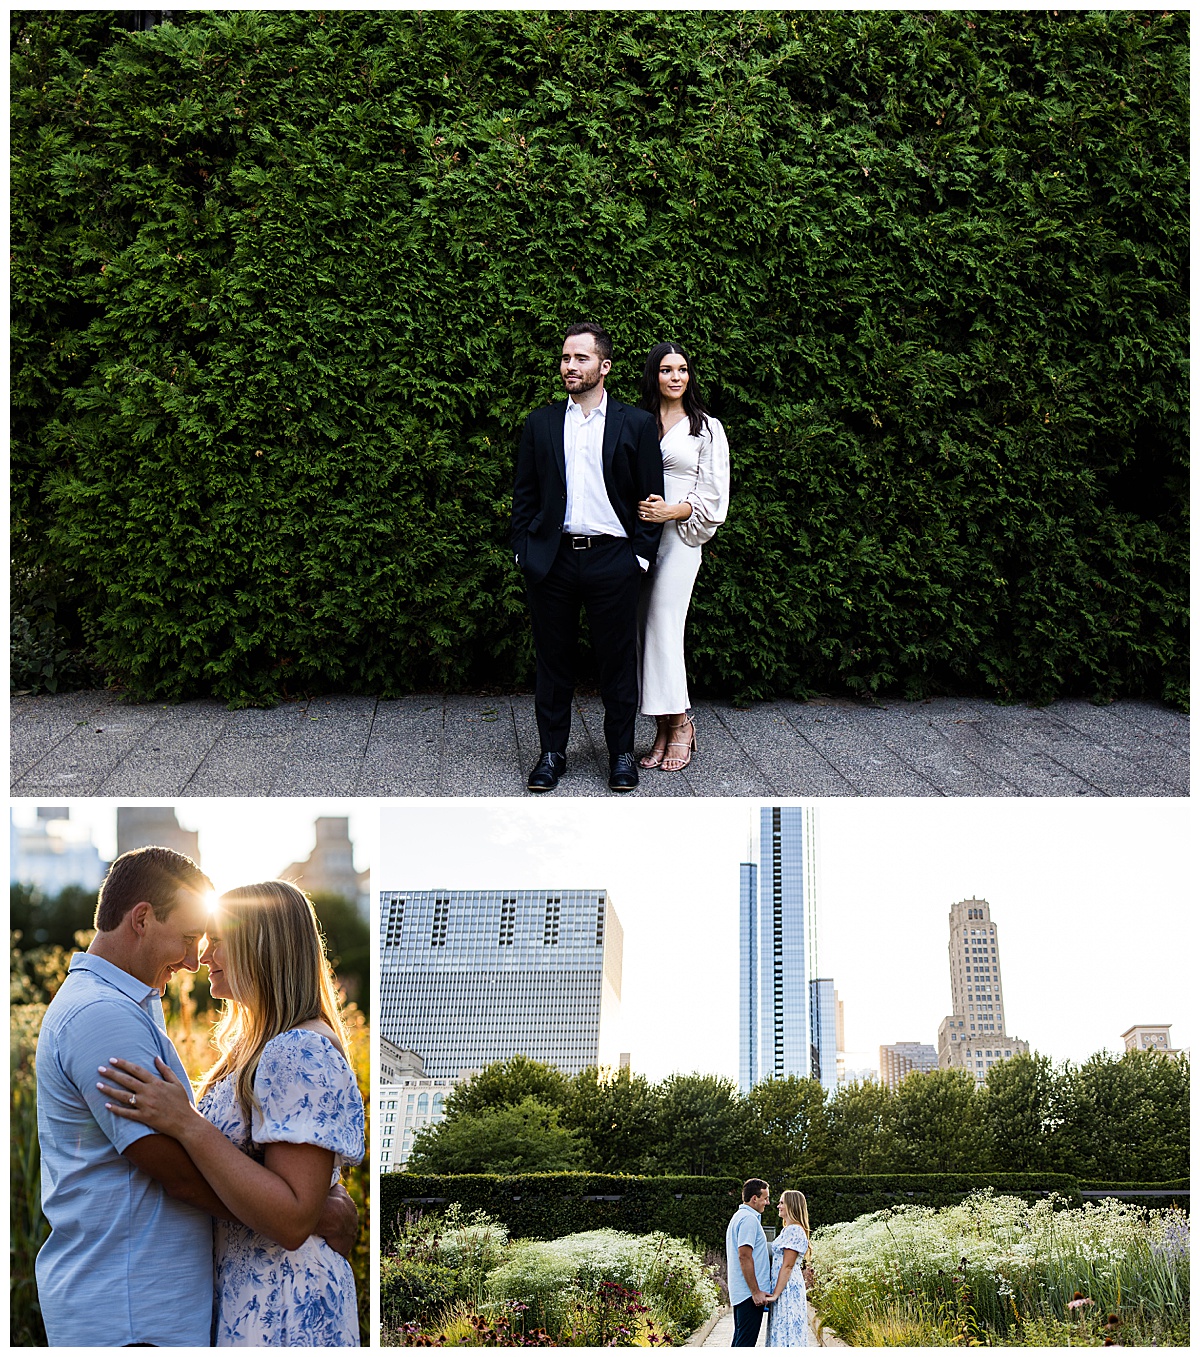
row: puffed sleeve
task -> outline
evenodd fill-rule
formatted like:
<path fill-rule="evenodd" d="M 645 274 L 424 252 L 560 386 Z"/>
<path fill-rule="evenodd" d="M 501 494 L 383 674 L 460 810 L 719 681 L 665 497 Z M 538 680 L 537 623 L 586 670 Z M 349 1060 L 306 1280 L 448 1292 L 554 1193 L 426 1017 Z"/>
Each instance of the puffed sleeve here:
<path fill-rule="evenodd" d="M 365 1151 L 365 1123 L 363 1102 L 351 1067 L 336 1046 L 321 1034 L 303 1029 L 293 1029 L 271 1040 L 264 1048 L 253 1082 L 258 1105 L 252 1111 L 252 1140 L 259 1145 L 282 1142 L 315 1145 L 334 1151 L 337 1164 L 362 1162 Z"/>
<path fill-rule="evenodd" d="M 696 484 L 686 497 L 693 509 L 687 520 L 675 521 L 679 534 L 689 546 L 699 546 L 711 539 L 726 517 L 729 503 L 730 463 L 728 442 L 722 424 L 711 416 L 701 436 Z"/>

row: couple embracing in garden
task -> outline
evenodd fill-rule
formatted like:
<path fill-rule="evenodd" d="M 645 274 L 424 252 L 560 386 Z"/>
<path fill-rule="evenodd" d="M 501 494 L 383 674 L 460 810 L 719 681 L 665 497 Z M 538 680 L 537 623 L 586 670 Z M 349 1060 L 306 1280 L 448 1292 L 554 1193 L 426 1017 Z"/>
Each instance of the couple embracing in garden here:
<path fill-rule="evenodd" d="M 810 1345 L 806 1286 L 812 1282 L 810 1234 L 806 1198 L 797 1190 L 785 1190 L 780 1196 L 779 1213 L 783 1228 L 769 1246 L 761 1221 L 762 1214 L 770 1203 L 770 1187 L 763 1179 L 751 1178 L 742 1185 L 742 1203 L 728 1224 L 726 1235 L 726 1254 L 729 1295 L 734 1314 L 733 1347 L 756 1346 L 764 1313 L 769 1312 L 767 1346 L 794 1347 Z"/>
<path fill-rule="evenodd" d="M 530 792 L 553 791 L 565 771 L 575 683 L 575 656 L 581 607 L 586 607 L 604 707 L 610 790 L 623 793 L 638 786 L 639 767 L 677 773 L 687 766 L 696 748 L 684 663 L 684 626 L 703 547 L 726 517 L 729 493 L 729 450 L 723 427 L 705 408 L 687 355 L 677 343 L 659 343 L 650 350 L 644 367 L 639 408 L 624 405 L 605 391 L 605 379 L 612 366 L 612 340 L 599 324 L 582 322 L 567 327 L 559 367 L 568 398 L 531 413 L 521 433 L 513 497 L 511 543 L 526 584 L 536 655 L 535 707 L 541 754 L 527 781 Z M 634 755 L 634 727 L 638 709 L 657 723 L 654 744 L 639 762 Z"/>
<path fill-rule="evenodd" d="M 49 1346 L 353 1346 L 360 1340 L 354 1278 L 348 1258 L 358 1232 L 357 1209 L 339 1182 L 341 1165 L 363 1160 L 364 1106 L 347 1055 L 345 1028 L 312 904 L 295 886 L 279 880 L 238 888 L 216 899 L 210 880 L 190 858 L 166 848 L 150 847 L 122 854 L 112 865 L 98 894 L 95 936 L 86 953 L 77 953 L 42 1022 L 36 1057 L 38 1131 L 42 1176 L 42 1206 L 52 1230 L 36 1261 L 38 1295 Z M 195 971 L 207 965 L 210 993 L 225 1003 L 215 1036 L 217 1059 L 200 1084 L 196 1105 L 184 1066 L 166 1031 L 161 997 L 176 970 Z"/>

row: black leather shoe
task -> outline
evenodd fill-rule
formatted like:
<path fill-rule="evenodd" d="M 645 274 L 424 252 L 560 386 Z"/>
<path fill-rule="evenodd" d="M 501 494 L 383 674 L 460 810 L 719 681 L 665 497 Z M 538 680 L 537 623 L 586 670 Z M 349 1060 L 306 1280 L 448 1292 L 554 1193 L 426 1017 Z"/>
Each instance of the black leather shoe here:
<path fill-rule="evenodd" d="M 528 789 L 533 792 L 545 792 L 555 789 L 566 766 L 566 754 L 553 752 L 543 752 L 537 764 L 528 776 Z"/>
<path fill-rule="evenodd" d="M 632 790 L 637 787 L 639 779 L 636 761 L 633 753 L 629 752 L 610 756 L 610 772 L 608 784 L 611 790 L 621 792 Z"/>

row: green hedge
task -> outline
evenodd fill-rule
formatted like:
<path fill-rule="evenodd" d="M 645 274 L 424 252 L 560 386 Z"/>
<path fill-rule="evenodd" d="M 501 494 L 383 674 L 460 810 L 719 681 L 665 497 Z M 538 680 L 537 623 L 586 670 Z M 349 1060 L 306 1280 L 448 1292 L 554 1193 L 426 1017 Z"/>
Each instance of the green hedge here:
<path fill-rule="evenodd" d="M 1080 1187 L 1082 1194 L 1088 1195 L 1099 1192 L 1125 1200 L 1130 1204 L 1149 1209 L 1176 1207 L 1190 1213 L 1190 1179 L 1180 1179 L 1164 1182 L 1081 1182 Z"/>
<path fill-rule="evenodd" d="M 439 1212 L 454 1201 L 466 1210 L 481 1209 L 506 1225 L 512 1237 L 549 1239 L 592 1229 L 611 1228 L 639 1235 L 660 1230 L 677 1237 L 722 1243 L 727 1222 L 740 1202 L 740 1179 L 679 1176 L 653 1177 L 575 1173 L 512 1175 L 435 1175 L 392 1173 L 381 1175 L 381 1243 L 386 1250 L 408 1211 Z"/>
<path fill-rule="evenodd" d="M 709 1177 L 645 1177 L 595 1174 L 465 1175 L 454 1176 L 393 1173 L 381 1175 L 382 1243 L 386 1250 L 409 1211 L 439 1212 L 454 1201 L 467 1210 L 479 1208 L 506 1225 L 513 1237 L 552 1238 L 579 1231 L 609 1227 L 639 1234 L 657 1230 L 722 1248 L 729 1219 L 740 1203 L 740 1179 Z M 798 1186 L 806 1195 L 813 1227 L 847 1220 L 891 1206 L 916 1205 L 939 1207 L 956 1204 L 970 1193 L 986 1187 L 1031 1201 L 1055 1192 L 1075 1206 L 1082 1202 L 1076 1180 L 1065 1174 L 1031 1173 L 1027 1174 L 966 1174 L 827 1176 L 790 1175 L 771 1185 L 774 1198 L 787 1186 Z"/>
<path fill-rule="evenodd" d="M 691 613 L 689 658 L 696 690 L 747 698 L 830 690 L 977 691 L 1010 698 L 1143 693 L 1185 700 L 1188 14 L 1059 12 L 191 12 L 139 35 L 99 12 L 13 12 L 11 183 L 14 593 L 23 669 L 45 684 L 70 640 L 137 698 L 211 693 L 235 705 L 321 688 L 382 693 L 527 681 L 532 663 L 523 594 L 505 542 L 516 439 L 525 412 L 557 394 L 554 358 L 565 321 L 591 314 L 608 324 L 618 345 L 612 387 L 629 400 L 647 347 L 665 335 L 688 343 L 734 450 L 731 517 L 707 552 Z"/>

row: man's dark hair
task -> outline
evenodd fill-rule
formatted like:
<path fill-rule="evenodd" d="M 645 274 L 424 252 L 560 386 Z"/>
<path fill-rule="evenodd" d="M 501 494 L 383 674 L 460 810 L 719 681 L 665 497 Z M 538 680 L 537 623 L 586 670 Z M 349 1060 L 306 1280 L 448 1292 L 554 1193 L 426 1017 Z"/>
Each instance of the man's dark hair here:
<path fill-rule="evenodd" d="M 164 847 L 150 846 L 126 852 L 113 862 L 100 888 L 95 915 L 95 927 L 103 933 L 115 929 L 138 902 L 147 901 L 152 905 L 156 919 L 162 923 L 171 914 L 183 892 L 203 893 L 213 889 L 211 881 L 189 857 Z"/>
<path fill-rule="evenodd" d="M 582 321 L 571 324 L 566 330 L 564 338 L 586 333 L 593 336 L 597 351 L 602 360 L 611 360 L 613 351 L 612 340 L 605 330 L 599 324 L 588 321 Z"/>
<path fill-rule="evenodd" d="M 743 1203 L 747 1203 L 754 1197 L 758 1196 L 763 1190 L 768 1188 L 769 1184 L 764 1180 L 757 1178 L 752 1178 L 743 1183 L 742 1194 Z"/>

